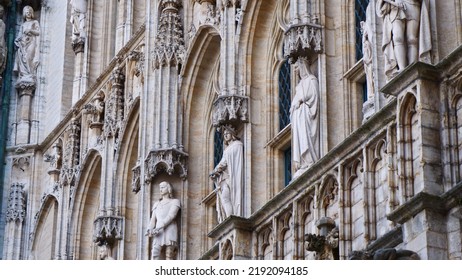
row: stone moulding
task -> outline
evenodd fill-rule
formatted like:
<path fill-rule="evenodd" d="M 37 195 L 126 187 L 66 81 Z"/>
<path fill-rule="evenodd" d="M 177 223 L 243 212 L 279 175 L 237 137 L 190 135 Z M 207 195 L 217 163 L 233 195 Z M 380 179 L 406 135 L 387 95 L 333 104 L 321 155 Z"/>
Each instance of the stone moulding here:
<path fill-rule="evenodd" d="M 152 179 L 156 177 L 156 175 L 162 172 L 165 172 L 169 175 L 173 175 L 176 171 L 182 180 L 186 180 L 187 174 L 187 164 L 188 154 L 173 148 L 168 149 L 160 149 L 151 151 L 145 161 L 145 171 L 146 169 L 145 182 L 150 183 Z"/>
<path fill-rule="evenodd" d="M 432 210 L 438 212 L 445 212 L 444 204 L 441 198 L 424 192 L 420 192 L 408 201 L 386 216 L 390 220 L 402 224 L 413 217 L 420 212 L 425 209 Z"/>
<path fill-rule="evenodd" d="M 214 102 L 214 108 L 212 124 L 216 127 L 227 124 L 235 122 L 243 122 L 245 123 L 249 121 L 248 110 L 248 97 L 239 95 L 220 95 Z"/>
<path fill-rule="evenodd" d="M 228 217 L 225 220 L 219 224 L 213 229 L 208 233 L 208 237 L 215 238 L 219 239 L 220 238 L 228 234 L 233 230 L 237 229 L 251 232 L 254 229 L 252 221 L 247 218 L 232 215 Z"/>
<path fill-rule="evenodd" d="M 306 57 L 308 53 L 322 53 L 322 27 L 319 25 L 311 23 L 306 23 L 304 24 L 291 25 L 285 33 L 284 44 L 284 57 L 288 59 L 290 63 L 295 63 L 300 56 Z"/>
<path fill-rule="evenodd" d="M 424 192 L 420 192 L 386 216 L 391 221 L 402 224 L 411 219 L 416 215 L 422 211 L 426 209 L 435 212 L 443 214 L 450 210 L 446 206 L 445 200 L 444 196 L 442 197 L 430 194 Z"/>
<path fill-rule="evenodd" d="M 98 216 L 94 222 L 95 230 L 93 238 L 93 241 L 98 244 L 113 244 L 115 240 L 121 240 L 123 237 L 123 221 L 124 221 L 123 217 L 117 216 Z"/>

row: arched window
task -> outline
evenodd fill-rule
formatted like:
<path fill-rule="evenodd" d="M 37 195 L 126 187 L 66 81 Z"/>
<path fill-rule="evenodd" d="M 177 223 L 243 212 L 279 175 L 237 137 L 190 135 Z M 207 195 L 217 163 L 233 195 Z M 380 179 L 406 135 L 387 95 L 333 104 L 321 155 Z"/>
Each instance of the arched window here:
<path fill-rule="evenodd" d="M 215 129 L 214 140 L 214 168 L 219 163 L 222 157 L 223 153 L 223 146 L 222 133 L 217 129 L 216 131 Z"/>
<path fill-rule="evenodd" d="M 355 42 L 356 56 L 356 60 L 358 61 L 363 57 L 362 44 L 362 40 L 361 21 L 365 21 L 366 19 L 366 10 L 369 3 L 369 0 L 355 0 Z"/>
<path fill-rule="evenodd" d="M 290 122 L 290 112 L 289 112 L 291 104 L 291 80 L 290 65 L 287 59 L 281 66 L 279 73 L 278 87 L 279 91 L 279 126 L 280 130 L 284 129 Z"/>

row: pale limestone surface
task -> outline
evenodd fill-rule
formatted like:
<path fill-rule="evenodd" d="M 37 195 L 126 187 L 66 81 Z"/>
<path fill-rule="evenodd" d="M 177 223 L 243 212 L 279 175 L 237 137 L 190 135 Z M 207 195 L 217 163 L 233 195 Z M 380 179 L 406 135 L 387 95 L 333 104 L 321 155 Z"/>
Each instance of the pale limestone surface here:
<path fill-rule="evenodd" d="M 354 251 L 394 248 L 414 251 L 423 259 L 461 259 L 460 222 L 462 122 L 461 51 L 459 47 L 462 42 L 461 5 L 458 1 L 427 0 L 432 47 L 428 61 L 408 66 L 390 80 L 385 74 L 385 58 L 382 51 L 383 19 L 372 13 L 370 35 L 374 89 L 367 103 L 362 103 L 362 91 L 366 76 L 364 62 L 355 58 L 355 1 L 311 1 L 311 12 L 306 1 L 290 0 L 207 1 L 151 0 L 91 1 L 87 6 L 87 37 L 80 49 L 72 49 L 71 7 L 68 1 L 50 0 L 34 8 L 41 35 L 37 86 L 30 96 L 30 109 L 24 110 L 18 93 L 12 94 L 10 104 L 2 213 L 22 213 L 13 186 L 22 186 L 25 208 L 23 220 L 2 216 L 0 224 L 2 259 L 99 259 L 99 242 L 107 241 L 113 259 L 149 259 L 152 240 L 145 236 L 154 203 L 160 197 L 156 186 L 163 181 L 170 181 L 181 206 L 178 216 L 178 259 L 315 259 L 317 254 L 304 250 L 304 234 L 324 234 L 316 222 L 327 217 L 333 220 L 339 231 L 338 256 L 344 260 Z M 293 126 L 279 127 L 279 70 L 288 55 L 309 57 L 313 73 L 319 81 L 319 159 L 285 187 L 284 181 L 284 152 L 290 148 Z M 214 186 L 208 175 L 213 168 L 215 122 L 237 126 L 243 146 L 242 215 L 218 222 Z M 299 24 L 316 35 L 299 38 L 310 50 L 298 53 L 293 35 L 298 27 L 290 24 Z M 300 80 L 297 68 L 292 65 L 289 83 L 292 97 Z M 377 2 L 370 0 L 370 9 L 376 12 Z M 24 111 L 30 122 L 21 122 Z M 163 48 L 170 43 L 175 49 Z"/>

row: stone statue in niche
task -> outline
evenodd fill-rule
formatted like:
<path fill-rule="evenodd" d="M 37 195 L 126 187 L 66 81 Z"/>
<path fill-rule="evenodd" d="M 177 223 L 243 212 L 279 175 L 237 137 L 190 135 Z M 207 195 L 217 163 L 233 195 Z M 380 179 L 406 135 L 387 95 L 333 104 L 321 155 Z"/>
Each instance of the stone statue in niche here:
<path fill-rule="evenodd" d="M 222 158 L 210 175 L 216 186 L 218 221 L 221 222 L 231 215 L 242 216 L 243 181 L 243 159 L 243 144 L 237 136 L 236 130 L 231 125 L 225 125 L 223 129 L 224 145 L 225 147 Z"/>
<path fill-rule="evenodd" d="M 6 60 L 7 50 L 5 40 L 5 34 L 6 28 L 5 24 L 3 20 L 4 12 L 4 8 L 1 4 L 0 7 L 0 75 L 5 70 L 6 64 Z M 0 80 L 1 82 L 1 77 Z"/>
<path fill-rule="evenodd" d="M 429 6 L 429 0 L 377 0 L 377 12 L 378 16 L 383 18 L 383 26 L 382 49 L 385 61 L 385 74 L 389 80 L 409 65 L 419 60 L 427 62 L 430 62 L 430 52 L 432 48 L 430 19 L 428 10 Z"/>
<path fill-rule="evenodd" d="M 100 260 L 114 260 L 114 259 L 111 255 L 111 250 L 109 246 L 110 245 L 105 242 L 103 244 L 99 246 L 99 256 Z"/>
<path fill-rule="evenodd" d="M 86 37 L 86 25 L 85 27 L 86 20 L 87 4 L 87 0 L 70 0 L 71 12 L 70 21 L 72 25 L 72 41 L 75 43 L 80 40 L 84 40 Z"/>
<path fill-rule="evenodd" d="M 18 84 L 23 85 L 36 86 L 36 73 L 39 62 L 39 44 L 40 26 L 38 21 L 34 19 L 34 9 L 30 6 L 25 6 L 23 9 L 23 15 L 24 21 L 20 29 L 19 35 L 15 40 L 15 44 L 17 48 L 15 63 L 13 70 L 18 73 Z"/>
<path fill-rule="evenodd" d="M 320 146 L 319 121 L 319 85 L 317 77 L 311 73 L 309 63 L 307 59 L 300 57 L 297 62 L 300 76 L 300 81 L 296 87 L 296 92 L 291 104 L 290 113 L 290 117 L 292 133 L 292 158 L 294 163 L 295 171 L 294 178 L 297 177 L 307 169 L 315 162 L 319 159 Z"/>
<path fill-rule="evenodd" d="M 180 209 L 181 209 L 180 202 L 178 199 L 173 198 L 173 189 L 170 183 L 166 182 L 161 182 L 159 185 L 161 199 L 155 203 L 152 209 L 151 219 L 150 220 L 147 231 L 147 235 L 153 238 L 151 254 L 151 259 L 156 260 L 164 259 L 168 260 L 172 260 L 176 259 L 178 250 L 178 227 L 176 219 Z"/>
<path fill-rule="evenodd" d="M 375 90 L 374 78 L 373 65 L 372 63 L 373 59 L 373 53 L 372 34 L 373 27 L 370 19 L 373 15 L 371 12 L 371 4 L 369 4 L 366 10 L 366 21 L 360 22 L 362 34 L 362 41 L 363 61 L 366 78 L 367 86 L 367 94 L 368 100 L 371 100 L 374 94 Z"/>

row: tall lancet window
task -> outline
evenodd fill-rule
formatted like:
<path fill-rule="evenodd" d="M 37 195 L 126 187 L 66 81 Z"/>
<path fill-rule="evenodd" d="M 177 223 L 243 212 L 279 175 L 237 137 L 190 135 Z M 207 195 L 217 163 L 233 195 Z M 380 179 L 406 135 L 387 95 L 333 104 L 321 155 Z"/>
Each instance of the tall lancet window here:
<path fill-rule="evenodd" d="M 369 3 L 369 0 L 355 0 L 355 42 L 356 56 L 356 60 L 358 61 L 363 57 L 362 44 L 362 40 L 361 21 L 365 21 L 366 19 L 366 10 Z"/>
<path fill-rule="evenodd" d="M 216 128 L 214 135 L 214 168 L 219 163 L 222 157 L 223 153 L 223 144 L 222 133 L 218 130 Z"/>
<path fill-rule="evenodd" d="M 284 129 L 290 122 L 290 112 L 289 112 L 291 104 L 291 80 L 290 65 L 287 59 L 281 66 L 279 73 L 278 87 L 279 91 L 279 126 L 280 130 Z"/>

